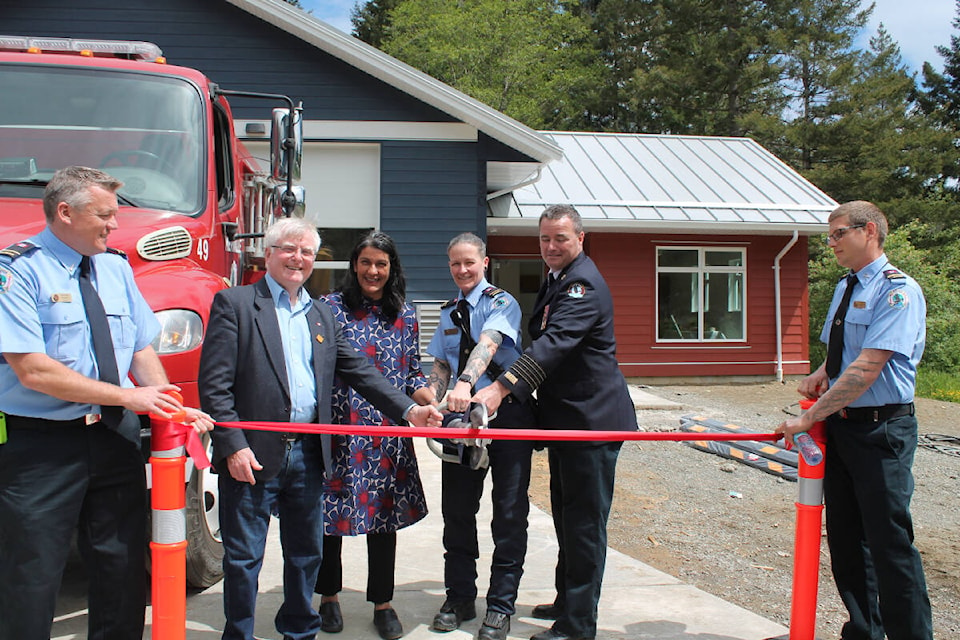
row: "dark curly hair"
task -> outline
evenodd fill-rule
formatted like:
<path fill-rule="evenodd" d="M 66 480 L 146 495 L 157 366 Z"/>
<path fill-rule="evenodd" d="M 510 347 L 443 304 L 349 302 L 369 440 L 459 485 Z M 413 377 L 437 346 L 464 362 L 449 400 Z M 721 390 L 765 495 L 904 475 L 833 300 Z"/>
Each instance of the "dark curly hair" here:
<path fill-rule="evenodd" d="M 390 321 L 396 320 L 405 302 L 406 283 L 401 264 L 394 240 L 387 234 L 377 231 L 371 231 L 359 241 L 352 251 L 349 262 L 349 269 L 342 280 L 340 288 L 345 306 L 351 311 L 362 309 L 364 296 L 357 277 L 356 264 L 361 252 L 368 247 L 382 251 L 388 255 L 390 266 L 390 274 L 385 284 L 381 301 L 383 316 Z"/>

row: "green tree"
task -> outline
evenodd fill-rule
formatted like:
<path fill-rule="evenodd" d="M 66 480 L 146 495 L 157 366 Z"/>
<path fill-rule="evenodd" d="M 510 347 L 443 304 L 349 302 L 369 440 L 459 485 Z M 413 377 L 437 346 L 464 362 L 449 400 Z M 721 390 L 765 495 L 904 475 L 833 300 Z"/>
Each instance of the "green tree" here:
<path fill-rule="evenodd" d="M 381 47 L 386 52 L 530 126 L 539 129 L 576 129 L 583 125 L 592 90 L 600 83 L 603 72 L 590 28 L 584 19 L 570 12 L 561 0 L 456 0 L 404 0 L 389 13 L 390 23 Z"/>
<path fill-rule="evenodd" d="M 960 35 L 952 35 L 949 47 L 941 45 L 935 47 L 938 53 L 945 61 L 943 74 L 938 73 L 929 62 L 924 62 L 922 70 L 924 92 L 920 95 L 919 103 L 926 113 L 933 115 L 944 125 L 952 129 L 958 128 L 960 121 Z M 956 15 L 952 22 L 954 28 L 960 31 L 960 0 L 956 0 Z"/>
<path fill-rule="evenodd" d="M 784 105 L 775 56 L 777 52 L 774 24 L 779 0 L 601 0 L 591 12 L 605 61 L 614 81 L 603 94 L 603 104 L 595 119 L 603 128 L 634 132 L 729 135 L 744 135 L 754 128 L 759 119 L 777 116 Z"/>
<path fill-rule="evenodd" d="M 809 153 L 813 164 L 804 174 L 839 201 L 858 199 L 870 200 L 883 207 L 894 225 L 905 219 L 890 204 L 914 198 L 921 199 L 937 190 L 937 179 L 943 175 L 949 161 L 952 139 L 915 105 L 916 88 L 914 78 L 903 64 L 899 49 L 882 25 L 870 40 L 869 49 L 858 56 L 849 82 L 834 89 L 830 102 L 833 118 L 819 123 L 816 137 L 819 145 Z"/>
<path fill-rule="evenodd" d="M 837 89 L 852 81 L 857 57 L 853 47 L 854 40 L 865 25 L 874 8 L 873 2 L 864 10 L 859 9 L 861 0 L 800 0 L 789 5 L 780 19 L 781 30 L 779 34 L 784 70 L 782 83 L 792 100 L 784 116 L 784 126 L 781 139 L 765 141 L 778 155 L 802 170 L 810 170 L 817 161 L 815 154 L 825 135 L 820 125 L 834 120 L 839 116 L 834 100 Z"/>
<path fill-rule="evenodd" d="M 353 26 L 353 35 L 371 45 L 379 48 L 390 25 L 390 13 L 402 0 L 368 0 L 364 2 L 355 4 L 351 12 L 351 22 Z"/>

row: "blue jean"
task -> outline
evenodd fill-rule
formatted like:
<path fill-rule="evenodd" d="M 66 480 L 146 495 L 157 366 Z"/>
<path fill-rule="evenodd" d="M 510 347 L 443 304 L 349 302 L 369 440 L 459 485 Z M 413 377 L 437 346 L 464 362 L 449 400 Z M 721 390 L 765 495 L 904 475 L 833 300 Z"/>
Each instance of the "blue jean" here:
<path fill-rule="evenodd" d="M 287 640 L 312 640 L 320 630 L 321 618 L 312 606 L 312 596 L 322 558 L 323 511 L 322 506 L 322 455 L 318 444 L 300 441 L 287 445 L 285 459 L 278 476 L 255 485 L 238 482 L 226 473 L 219 476 L 221 529 L 224 551 L 224 612 L 226 620 L 222 640 L 252 640 L 258 585 L 271 513 L 279 513 L 281 544 L 284 562 L 283 577 L 284 601 L 275 618 L 276 629 Z"/>

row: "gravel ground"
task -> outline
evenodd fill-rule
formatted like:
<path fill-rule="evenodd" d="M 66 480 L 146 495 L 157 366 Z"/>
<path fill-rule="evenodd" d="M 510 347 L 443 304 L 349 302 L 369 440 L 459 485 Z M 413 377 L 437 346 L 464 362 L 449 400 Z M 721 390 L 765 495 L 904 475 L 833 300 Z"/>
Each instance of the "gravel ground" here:
<path fill-rule="evenodd" d="M 779 623 L 789 625 L 792 576 L 796 483 L 678 443 L 639 442 L 624 444 L 619 460 L 616 493 L 608 529 L 610 546 L 697 587 Z M 917 545 L 923 557 L 933 611 L 936 638 L 944 640 L 960 637 L 960 457 L 919 446 L 914 469 L 916 488 L 912 507 Z M 736 385 L 643 387 L 647 392 L 683 405 L 677 410 L 640 410 L 637 415 L 642 429 L 649 431 L 678 431 L 681 416 L 693 413 L 737 424 L 755 432 L 769 431 L 789 413 L 798 411 L 795 382 L 775 383 Z M 823 638 L 838 638 L 846 616 L 829 572 L 829 552 L 823 539 L 816 633 Z M 960 404 L 919 399 L 918 404 L 919 433 L 960 436 Z M 547 468 L 545 451 L 536 455 L 531 488 L 535 503 L 548 509 Z"/>

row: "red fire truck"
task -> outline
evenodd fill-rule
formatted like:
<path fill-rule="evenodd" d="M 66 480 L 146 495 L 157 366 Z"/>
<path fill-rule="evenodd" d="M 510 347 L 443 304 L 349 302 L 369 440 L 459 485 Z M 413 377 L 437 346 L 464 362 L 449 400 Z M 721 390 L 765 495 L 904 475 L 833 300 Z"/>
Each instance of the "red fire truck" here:
<path fill-rule="evenodd" d="M 125 183 L 119 191 L 119 229 L 110 234 L 109 245 L 125 251 L 144 295 L 163 327 L 154 344 L 172 383 L 179 385 L 187 405 L 198 406 L 197 375 L 201 345 L 213 295 L 223 288 L 254 279 L 262 269 L 262 231 L 279 215 L 303 215 L 303 192 L 291 182 L 298 179 L 302 144 L 299 109 L 285 96 L 223 90 L 197 70 L 167 64 L 156 44 L 136 42 L 0 36 L 0 247 L 28 238 L 43 229 L 42 193 L 53 172 L 69 164 L 99 167 Z M 197 587 L 210 586 L 222 577 L 216 478 L 189 467 L 187 473 L 188 582 Z M 286 102 L 286 107 L 273 109 L 269 172 L 239 142 L 226 95 Z"/>

